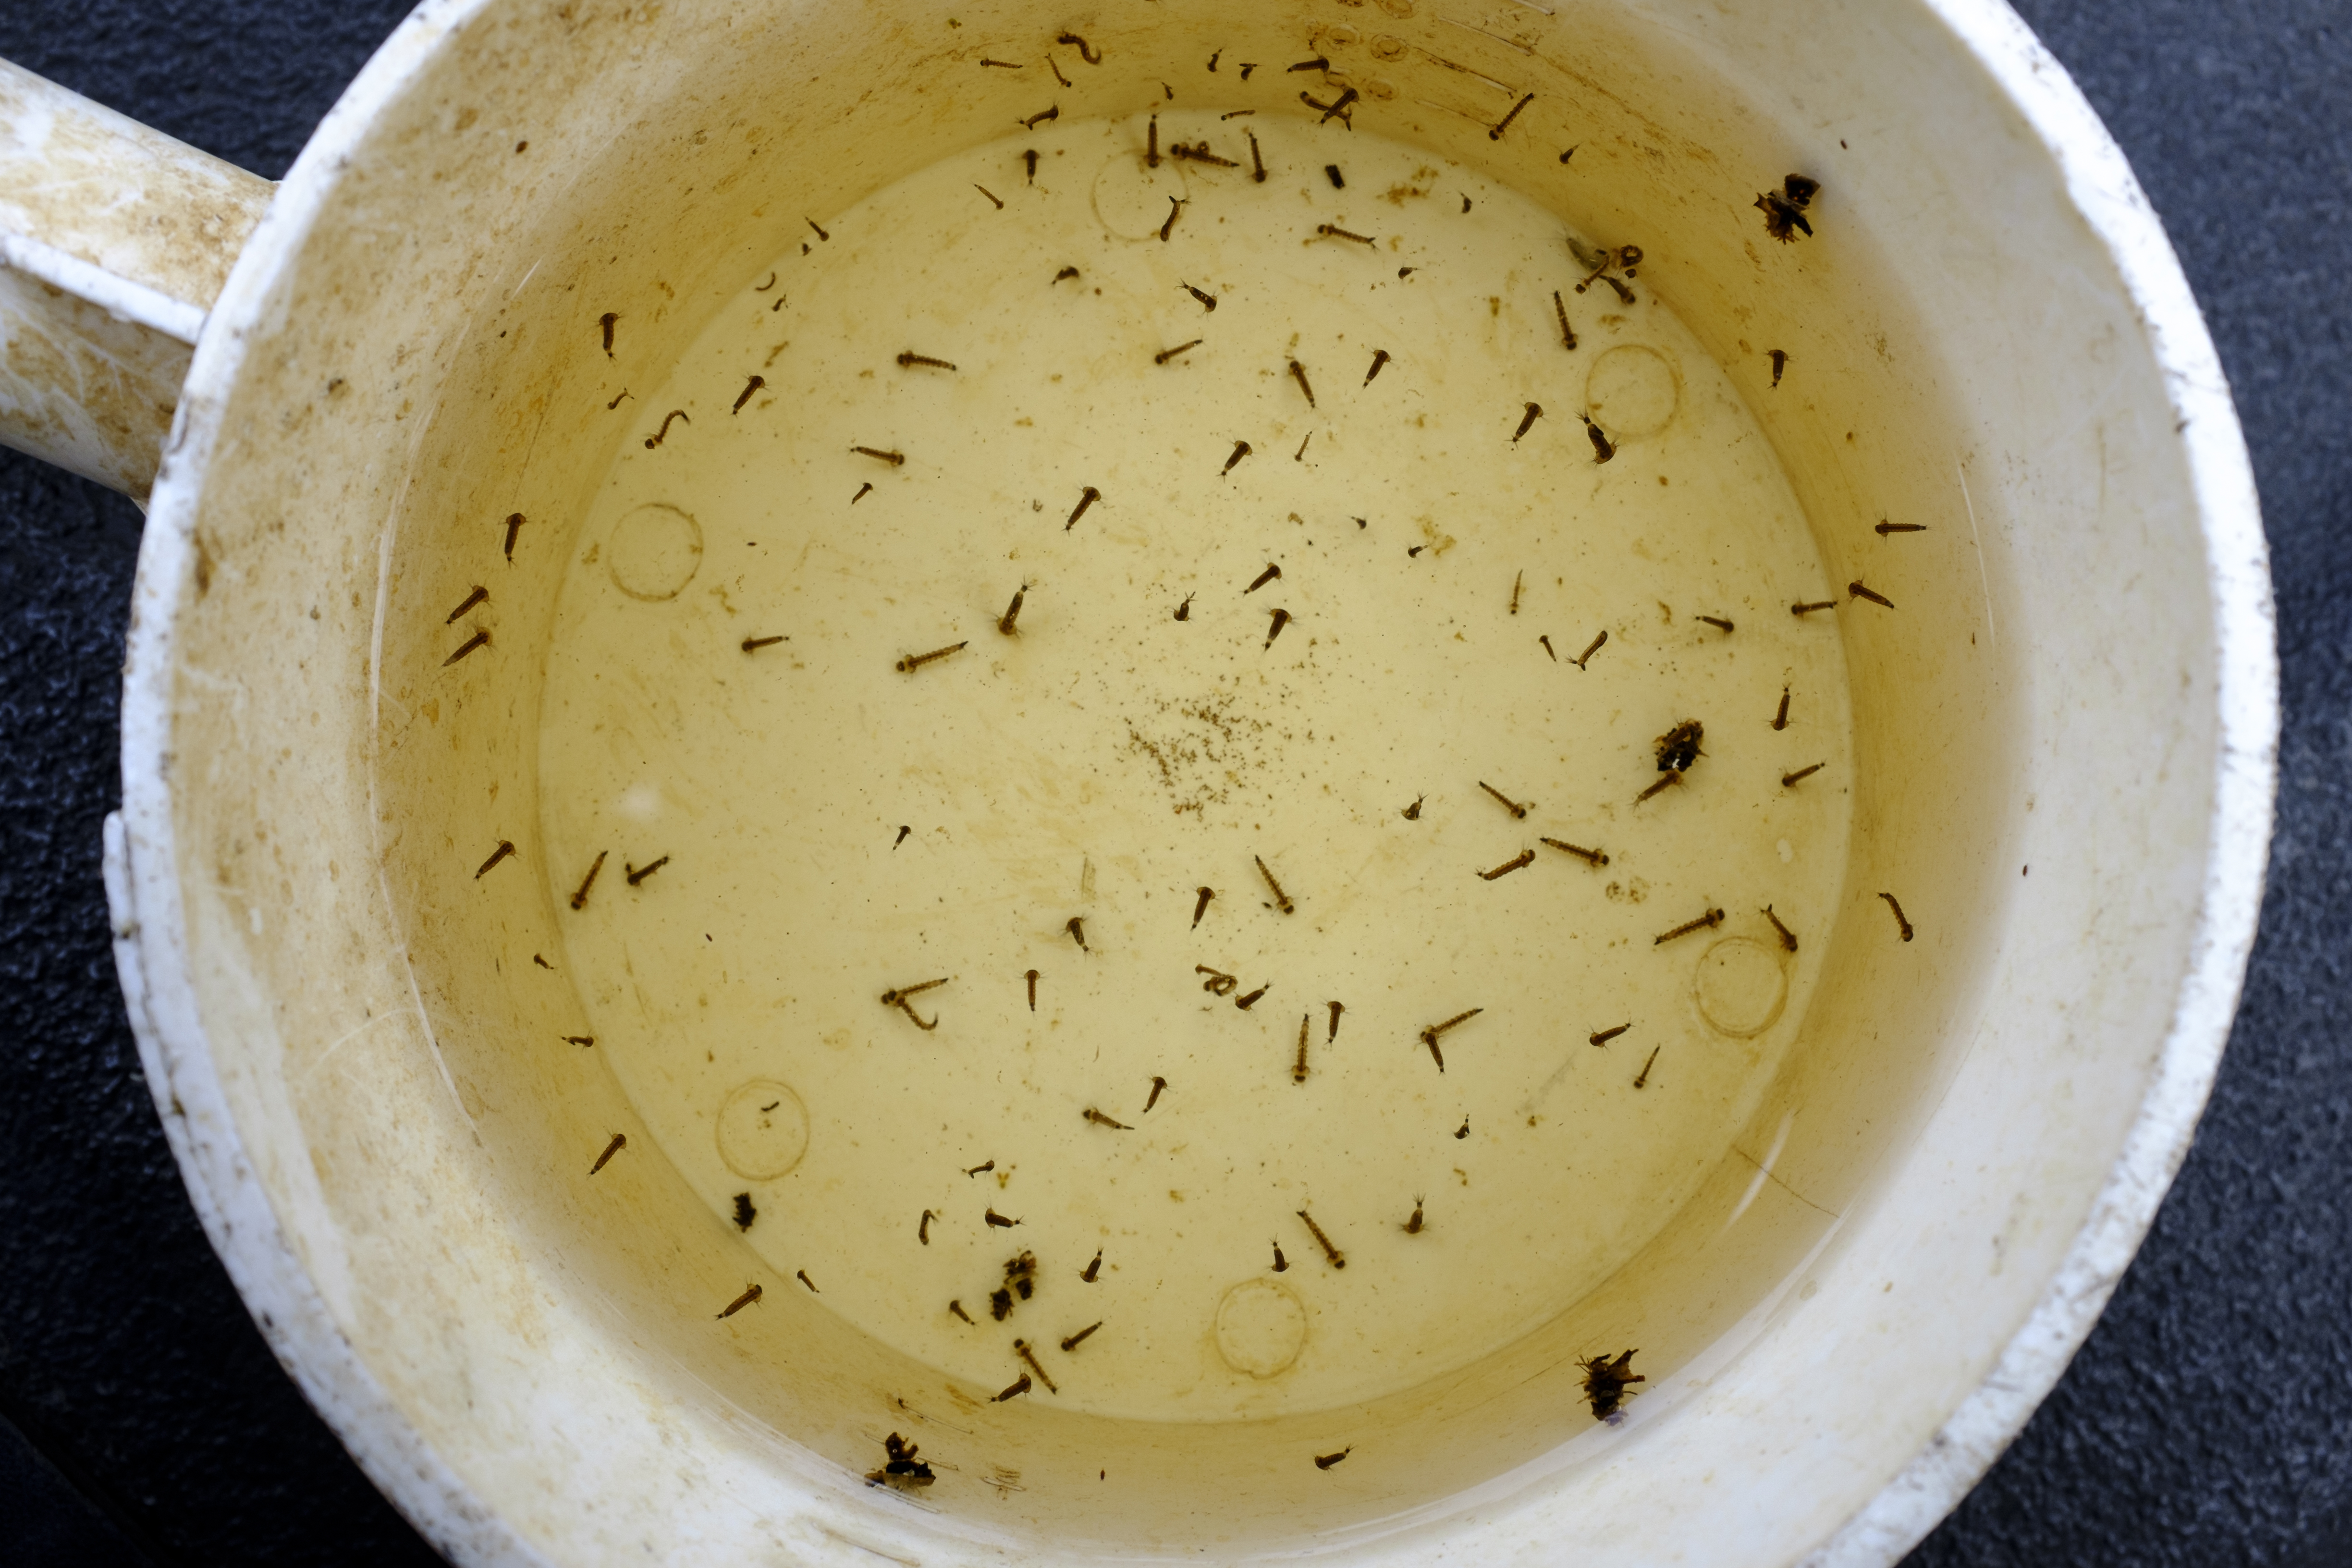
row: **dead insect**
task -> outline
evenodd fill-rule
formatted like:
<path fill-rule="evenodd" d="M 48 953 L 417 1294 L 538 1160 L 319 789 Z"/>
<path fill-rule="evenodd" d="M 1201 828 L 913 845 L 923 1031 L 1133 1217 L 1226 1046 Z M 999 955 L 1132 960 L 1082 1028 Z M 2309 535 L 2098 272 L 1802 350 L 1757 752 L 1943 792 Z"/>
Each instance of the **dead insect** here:
<path fill-rule="evenodd" d="M 1299 361 L 1293 359 L 1288 362 L 1288 373 L 1298 384 L 1311 407 L 1315 407 L 1316 402 L 1307 374 Z"/>
<path fill-rule="evenodd" d="M 1060 1341 L 1060 1348 L 1066 1354 L 1073 1352 L 1076 1346 L 1093 1334 L 1103 1325 L 1101 1320 Z"/>
<path fill-rule="evenodd" d="M 907 351 L 897 356 L 897 363 L 902 368 L 925 367 L 941 369 L 952 372 L 957 371 L 957 366 L 952 363 L 935 357 Z"/>
<path fill-rule="evenodd" d="M 1420 1038 L 1429 1050 L 1441 1073 L 1445 1069 L 1438 1041 L 1443 1035 L 1483 1012 L 1483 1008 L 1473 1008 L 1436 1025 L 1426 1027 L 1421 1034 Z"/>
<path fill-rule="evenodd" d="M 505 521 L 504 557 L 510 563 L 520 529 L 526 523 L 525 515 L 518 511 L 510 514 Z"/>
<path fill-rule="evenodd" d="M 1412 1216 L 1401 1226 L 1407 1235 L 1419 1235 L 1425 1227 L 1423 1214 L 1423 1199 L 1417 1195 Z"/>
<path fill-rule="evenodd" d="M 1897 922 L 1902 942 L 1908 942 L 1914 940 L 1915 931 L 1894 895 L 1885 891 L 1876 895 L 1887 903 Z"/>
<path fill-rule="evenodd" d="M 488 598 L 488 595 L 487 588 L 478 585 L 473 588 L 468 595 L 446 618 L 444 625 L 453 625 L 469 610 Z"/>
<path fill-rule="evenodd" d="M 1555 838 L 1544 837 L 1539 841 L 1550 847 L 1583 859 L 1595 868 L 1605 867 L 1610 863 L 1610 858 L 1605 852 L 1576 846 Z"/>
<path fill-rule="evenodd" d="M 1117 1130 L 1132 1130 L 1130 1125 L 1117 1121 L 1093 1107 L 1088 1107 L 1083 1114 L 1083 1119 L 1089 1122 Z"/>
<path fill-rule="evenodd" d="M 739 395 L 730 410 L 730 414 L 738 414 L 747 402 L 766 384 L 763 378 L 756 374 L 749 377 L 746 387 Z"/>
<path fill-rule="evenodd" d="M 903 466 L 906 460 L 904 454 L 894 449 L 879 449 L 863 446 L 856 446 L 850 448 L 853 452 L 880 460 L 893 467 Z"/>
<path fill-rule="evenodd" d="M 478 648 L 489 644 L 491 640 L 490 634 L 486 630 L 477 629 L 472 636 L 445 660 L 445 668 L 458 662 Z"/>
<path fill-rule="evenodd" d="M 593 1175 L 600 1172 L 610 1160 L 625 1147 L 627 1140 L 625 1133 L 615 1133 L 592 1167 L 589 1174 Z"/>
<path fill-rule="evenodd" d="M 599 319 L 603 339 L 603 348 L 608 358 L 613 357 L 614 329 L 619 318 L 616 312 L 604 312 Z"/>
<path fill-rule="evenodd" d="M 928 664 L 952 655 L 968 646 L 968 639 L 919 655 L 904 657 L 893 666 L 898 672 L 910 674 Z"/>
<path fill-rule="evenodd" d="M 1555 289 L 1552 294 L 1564 347 L 1571 352 L 1578 347 L 1577 339 L 1566 315 L 1564 302 L 1559 291 Z"/>
<path fill-rule="evenodd" d="M 972 1324 L 973 1321 L 962 1308 L 959 1300 L 951 1300 L 948 1309 L 950 1313 L 969 1324 Z"/>
<path fill-rule="evenodd" d="M 763 1294 L 763 1289 L 760 1284 L 751 1283 L 743 1292 L 714 1317 L 719 1321 L 731 1316 L 744 1308 L 759 1301 Z"/>
<path fill-rule="evenodd" d="M 600 851 L 570 901 L 572 909 L 577 911 L 583 909 L 590 891 L 608 855 L 609 851 Z"/>
<path fill-rule="evenodd" d="M 1818 182 L 1805 175 L 1792 174 L 1785 176 L 1780 191 L 1760 193 L 1753 205 L 1764 213 L 1768 234 L 1783 244 L 1794 241 L 1799 231 L 1810 237 L 1813 232 L 1804 214 L 1821 188 Z"/>
<path fill-rule="evenodd" d="M 1628 1349 L 1612 1361 L 1604 1355 L 1579 1359 L 1577 1364 L 1584 1373 L 1583 1389 L 1596 1420 L 1610 1421 L 1617 1417 L 1630 1385 L 1648 1381 L 1645 1376 L 1629 1373 L 1630 1362 L 1638 1351 Z"/>
<path fill-rule="evenodd" d="M 1616 454 L 1616 448 L 1598 425 L 1588 416 L 1580 414 L 1588 437 L 1594 450 L 1596 464 L 1609 462 Z"/>
<path fill-rule="evenodd" d="M 1790 697 L 1789 688 L 1784 687 L 1775 718 L 1771 722 L 1771 727 L 1776 731 L 1784 731 L 1787 725 Z"/>
<path fill-rule="evenodd" d="M 740 644 L 741 651 L 749 654 L 761 648 L 780 643 L 787 638 L 781 635 L 763 637 L 746 637 Z"/>
<path fill-rule="evenodd" d="M 1302 1014 L 1293 1072 L 1294 1084 L 1304 1084 L 1308 1073 L 1307 1050 L 1312 1014 Z"/>
<path fill-rule="evenodd" d="M 994 1397 L 992 1402 L 1000 1403 L 1005 1402 L 1016 1396 L 1028 1394 L 1033 1386 L 1031 1376 L 1025 1373 Z"/>
<path fill-rule="evenodd" d="M 1238 984 L 1237 976 L 1214 970 L 1205 965 L 1195 964 L 1196 973 L 1208 974 L 1210 978 L 1203 983 L 1203 990 L 1211 994 L 1222 996 L 1229 994 L 1236 988 Z"/>
<path fill-rule="evenodd" d="M 1156 1105 L 1157 1100 L 1167 1087 L 1167 1080 L 1162 1077 L 1155 1075 L 1152 1079 L 1152 1088 L 1145 1108 L 1145 1113 L 1149 1114 Z"/>
<path fill-rule="evenodd" d="M 885 1466 L 866 1477 L 870 1485 L 929 1486 L 935 1479 L 934 1472 L 929 1463 L 919 1460 L 919 1446 L 907 1442 L 893 1431 L 885 1440 L 887 1458 Z"/>
<path fill-rule="evenodd" d="M 1016 1339 L 1013 1345 L 1016 1352 L 1040 1382 L 1044 1383 L 1051 1393 L 1058 1393 L 1057 1387 L 1037 1360 L 1025 1340 Z"/>
<path fill-rule="evenodd" d="M 1000 1215 L 991 1206 L 984 1212 L 984 1220 L 989 1226 L 999 1228 L 1010 1228 L 1022 1223 L 1019 1219 L 1012 1218 Z"/>
<path fill-rule="evenodd" d="M 1479 787 L 1500 804 L 1517 819 L 1524 819 L 1534 803 L 1524 805 L 1515 802 L 1481 779 Z"/>
<path fill-rule="evenodd" d="M 1278 1240 L 1273 1240 L 1271 1244 L 1274 1255 L 1272 1271 L 1277 1273 L 1287 1271 L 1289 1265 L 1279 1245 Z"/>
<path fill-rule="evenodd" d="M 1154 364 L 1164 365 L 1175 358 L 1187 353 L 1192 349 L 1198 346 L 1203 340 L 1196 338 L 1184 343 L 1160 352 L 1154 355 Z"/>
<path fill-rule="evenodd" d="M 1318 1469 L 1327 1470 L 1346 1458 L 1352 1451 L 1352 1446 L 1335 1453 L 1316 1457 L 1314 1462 Z"/>
<path fill-rule="evenodd" d="M 1275 897 L 1276 906 L 1282 913 L 1288 914 L 1295 912 L 1295 907 L 1262 858 L 1254 856 L 1254 860 L 1263 878 Z"/>
<path fill-rule="evenodd" d="M 992 1321 L 1003 1321 L 1013 1308 L 1013 1297 L 1009 1289 L 1000 1288 L 991 1293 L 990 1298 Z"/>
<path fill-rule="evenodd" d="M 1319 236 L 1348 240 L 1371 247 L 1378 245 L 1375 238 L 1346 230 L 1327 223 L 1318 225 L 1317 231 Z"/>
<path fill-rule="evenodd" d="M 1491 869 L 1479 873 L 1482 879 L 1490 881 L 1531 864 L 1536 858 L 1533 849 L 1524 850 L 1517 857 Z"/>
<path fill-rule="evenodd" d="M 1798 951 L 1798 940 L 1794 934 L 1778 917 L 1770 905 L 1763 907 L 1762 911 L 1777 931 L 1785 951 L 1792 952 Z"/>
<path fill-rule="evenodd" d="M 1083 917 L 1073 917 L 1066 923 L 1066 930 L 1073 938 L 1083 951 L 1090 951 L 1087 945 L 1083 926 Z"/>
<path fill-rule="evenodd" d="M 1703 753 L 1700 748 L 1704 736 L 1703 725 L 1696 720 L 1682 721 L 1656 739 L 1654 744 L 1659 772 L 1686 772 Z"/>
<path fill-rule="evenodd" d="M 1790 356 L 1785 350 L 1774 349 L 1768 352 L 1772 366 L 1770 384 L 1774 388 L 1780 384 Z"/>
<path fill-rule="evenodd" d="M 1633 1087 L 1638 1089 L 1644 1087 L 1651 1069 L 1663 1047 L 1654 1048 L 1643 1068 L 1633 1082 Z"/>
<path fill-rule="evenodd" d="M 1091 1283 L 1095 1282 L 1102 1262 L 1102 1253 L 1099 1249 L 1082 1274 L 1081 1279 L 1083 1282 Z"/>
<path fill-rule="evenodd" d="M 476 879 L 479 879 L 507 858 L 516 853 L 515 846 L 509 841 L 502 840 L 477 871 Z"/>
<path fill-rule="evenodd" d="M 647 450 L 658 447 L 666 439 L 668 429 L 673 422 L 683 421 L 691 424 L 690 417 L 681 409 L 675 409 L 667 415 L 656 435 L 646 438 L 644 445 Z"/>
<path fill-rule="evenodd" d="M 1307 1211 L 1303 1208 L 1297 1213 L 1322 1248 L 1328 1263 L 1335 1269 L 1344 1268 L 1346 1265 L 1344 1255 L 1334 1245 Z"/>
<path fill-rule="evenodd" d="M 1169 240 L 1184 203 L 1181 198 L 1171 197 L 1171 210 L 1159 231 L 1159 237 L 1164 244 Z"/>
<path fill-rule="evenodd" d="M 1204 292 L 1196 287 L 1187 283 L 1182 286 L 1207 311 L 1213 312 L 1217 307 L 1217 299 Z"/>
<path fill-rule="evenodd" d="M 1589 1044 L 1595 1047 L 1604 1047 L 1612 1040 L 1629 1031 L 1633 1025 L 1629 1023 L 1593 1033 L 1589 1037 Z"/>
<path fill-rule="evenodd" d="M 1784 788 L 1790 787 L 1825 767 L 1825 763 L 1816 763 L 1801 769 L 1782 775 L 1781 782 Z"/>
<path fill-rule="evenodd" d="M 1490 141 L 1499 141 L 1508 126 L 1533 100 L 1534 94 L 1530 93 L 1524 96 L 1503 118 L 1498 123 L 1489 129 L 1487 132 Z"/>
<path fill-rule="evenodd" d="M 748 1191 L 733 1195 L 733 1219 L 740 1230 L 747 1231 L 756 1220 L 758 1212 Z"/>
<path fill-rule="evenodd" d="M 1525 411 L 1512 439 L 1516 445 L 1529 430 L 1537 419 L 1542 416 L 1544 411 L 1538 403 L 1530 401 L 1525 404 Z"/>
<path fill-rule="evenodd" d="M 921 1212 L 921 1217 L 919 1223 L 919 1241 L 921 1245 L 928 1246 L 928 1225 L 937 1216 L 932 1210 L 926 1209 Z"/>
<path fill-rule="evenodd" d="M 1792 615 L 1801 617 L 1817 611 L 1834 609 L 1836 601 L 1825 601 L 1792 603 L 1790 609 Z"/>
<path fill-rule="evenodd" d="M 1874 531 L 1882 536 L 1900 532 L 1927 531 L 1926 525 L 1904 523 L 1895 523 L 1882 520 L 1874 528 Z"/>
<path fill-rule="evenodd" d="M 625 858 L 625 879 L 631 887 L 638 886 L 648 877 L 667 864 L 671 858 L 666 855 L 643 867 L 632 867 Z"/>
<path fill-rule="evenodd" d="M 1720 924 L 1725 917 L 1723 910 L 1719 908 L 1709 910 L 1700 917 L 1688 921 L 1654 938 L 1654 947 L 1701 930 L 1713 928 Z"/>
<path fill-rule="evenodd" d="M 1241 1010 L 1248 1010 L 1270 990 L 1270 984 L 1260 987 L 1235 999 L 1235 1006 Z"/>
<path fill-rule="evenodd" d="M 1017 1294 L 1020 1300 L 1026 1300 L 1032 1298 L 1037 1262 L 1033 1253 L 1024 1251 L 1007 1261 L 1004 1267 L 1005 1286 Z"/>
<path fill-rule="evenodd" d="M 1608 640 L 1608 634 L 1605 629 L 1600 632 L 1581 654 L 1572 661 L 1580 670 L 1586 668 L 1589 658 L 1604 646 Z"/>
<path fill-rule="evenodd" d="M 1849 583 L 1849 592 L 1852 596 L 1867 600 L 1886 608 L 1892 609 L 1895 607 L 1891 600 L 1866 586 L 1858 581 Z"/>
<path fill-rule="evenodd" d="M 1066 523 L 1066 531 L 1069 531 L 1091 506 L 1101 498 L 1101 492 L 1094 486 L 1086 486 L 1083 490 L 1080 498 Z"/>

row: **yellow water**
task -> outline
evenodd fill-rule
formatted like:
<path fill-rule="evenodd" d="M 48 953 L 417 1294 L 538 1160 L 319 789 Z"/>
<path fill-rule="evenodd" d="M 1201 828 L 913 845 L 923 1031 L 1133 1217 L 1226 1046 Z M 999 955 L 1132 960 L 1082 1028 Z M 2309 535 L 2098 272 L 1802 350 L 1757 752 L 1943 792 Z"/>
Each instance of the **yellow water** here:
<path fill-rule="evenodd" d="M 1398 1389 L 1475 1359 L 1553 1316 L 1633 1256 L 1722 1154 L 1799 1032 L 1845 863 L 1850 734 L 1834 616 L 1790 613 L 1833 595 L 1777 458 L 1724 374 L 1635 271 L 1632 305 L 1584 274 L 1559 219 L 1477 175 L 1373 135 L 1201 111 L 1160 117 L 1160 146 L 1203 142 L 1238 167 L 1143 159 L 1144 121 L 1059 124 L 957 157 L 874 195 L 752 272 L 661 385 L 619 403 L 613 469 L 576 539 L 550 660 L 542 735 L 542 857 L 596 1044 L 667 1156 L 719 1215 L 750 1194 L 745 1279 L 799 1292 L 987 1394 L 1040 1363 L 1064 1407 L 1154 1419 L 1217 1419 L 1327 1407 Z M 1703 755 L 1655 797 L 1657 737 L 1686 719 L 1704 724 Z M 1019 1253 L 1036 1260 L 1034 1291 L 999 1322 L 988 1303 Z M 1605 868 L 1544 845 L 1546 837 L 1606 852 Z M 1476 1007 L 1440 1038 L 1442 1072 L 1422 1032 Z M 1597 463 L 1580 410 L 1617 446 Z M 1720 926 L 1654 939 L 1717 908 Z"/>

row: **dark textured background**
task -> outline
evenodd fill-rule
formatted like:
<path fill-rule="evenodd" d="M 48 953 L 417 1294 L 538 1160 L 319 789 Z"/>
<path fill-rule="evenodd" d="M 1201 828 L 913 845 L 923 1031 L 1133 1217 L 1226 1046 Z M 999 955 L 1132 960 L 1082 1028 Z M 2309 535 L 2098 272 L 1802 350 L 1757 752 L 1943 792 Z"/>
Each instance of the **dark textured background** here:
<path fill-rule="evenodd" d="M 2021 8 L 2114 129 L 2163 216 L 2219 342 L 2253 450 L 2277 579 L 2286 731 L 2272 880 L 2242 1010 L 2195 1150 L 2109 1310 L 2049 1401 L 1986 1481 L 1911 1559 L 1912 1568 L 2352 1563 L 2352 1052 L 2346 1042 L 2352 894 L 2352 9 L 2335 0 L 2028 0 Z M 140 518 L 121 498 L 0 450 L 0 1561 L 31 1563 L 432 1563 L 436 1560 L 357 1472 L 270 1357 L 195 1224 L 147 1095 L 114 984 L 98 860 L 100 817 L 116 801 L 118 672 Z M 404 0 L 0 0 L 0 54 L 257 173 L 278 177 L 338 92 L 406 9 Z"/>

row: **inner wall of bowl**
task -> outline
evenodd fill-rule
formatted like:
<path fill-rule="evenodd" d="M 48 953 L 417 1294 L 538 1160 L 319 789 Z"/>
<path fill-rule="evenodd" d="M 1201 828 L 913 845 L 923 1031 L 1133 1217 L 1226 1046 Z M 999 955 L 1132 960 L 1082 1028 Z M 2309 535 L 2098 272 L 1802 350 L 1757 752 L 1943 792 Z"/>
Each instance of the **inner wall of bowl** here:
<path fill-rule="evenodd" d="M 1414 0 L 1210 9 L 1068 22 L 1013 5 L 793 10 L 712 4 L 646 14 L 589 7 L 560 47 L 531 19 L 488 12 L 460 28 L 422 91 L 397 104 L 287 300 L 284 319 L 368 320 L 352 298 L 385 294 L 382 374 L 342 416 L 415 429 L 414 455 L 337 519 L 352 605 L 371 595 L 374 721 L 365 787 L 347 777 L 335 806 L 367 821 L 436 1061 L 407 1115 L 438 1117 L 445 1085 L 471 1125 L 460 1229 L 584 1300 L 673 1420 L 858 1508 L 886 1432 L 904 1430 L 952 1469 L 922 1500 L 958 1531 L 1118 1546 L 1246 1548 L 1376 1532 L 1530 1463 L 1575 1478 L 1615 1452 L 1581 1405 L 1577 1356 L 1636 1344 L 1654 1380 L 1629 1426 L 1672 1423 L 1679 1395 L 1735 1357 L 1842 1217 L 1853 1216 L 1971 1047 L 2019 889 L 2030 650 L 2095 645 L 2011 578 L 2017 488 L 1978 469 L 1990 428 L 2027 426 L 2113 392 L 2114 363 L 2042 363 L 2035 312 L 2091 311 L 2115 344 L 2129 316 L 2091 288 L 1987 316 L 1980 293 L 1897 278 L 1872 226 L 1906 223 L 1970 171 L 1893 164 L 1811 132 L 1793 107 L 1767 111 L 1711 64 L 1627 9 L 1499 4 L 1465 20 Z M 1489 173 L 1603 239 L 1643 247 L 1643 279 L 1724 363 L 1765 422 L 1838 582 L 1866 580 L 1897 608 L 1841 607 L 1856 726 L 1855 845 L 1822 985 L 1787 1071 L 1703 1191 L 1635 1261 L 1545 1329 L 1474 1367 L 1371 1405 L 1252 1425 L 1144 1428 L 988 1400 L 884 1349 L 796 1291 L 713 1329 L 751 1262 L 738 1237 L 667 1170 L 594 1055 L 566 1047 L 583 1015 L 559 973 L 563 893 L 534 851 L 539 663 L 569 542 L 611 450 L 605 372 L 655 379 L 710 312 L 812 218 L 1041 111 L 1120 118 L 1177 98 L 1308 117 L 1287 64 L 1319 55 L 1363 121 Z M 2039 448 L 2041 497 L 2146 495 L 2155 532 L 2184 526 L 2158 402 L 2131 423 L 2055 432 Z M 388 1267 L 363 1238 L 391 1230 L 348 1217 L 382 1111 L 352 1074 L 302 1072 L 282 1096 L 311 1144 L 317 1202 L 357 1237 L 327 1274 Z M 335 1298 L 382 1354 L 409 1418 L 501 1484 L 429 1329 L 355 1289 Z M 2191 672 L 2204 620 L 2194 551 L 2169 547 L 2139 587 L 2146 620 L 2179 627 Z M 1777 245 L 1751 204 L 1792 171 L 1822 180 L 1814 239 Z M 2116 733 L 2088 763 L 2100 780 L 2131 781 L 2183 736 Z M 448 609 L 487 583 L 489 647 L 453 666 Z M 2008 404 L 1960 359 L 1967 345 L 2033 389 Z M 527 875 L 477 873 L 506 840 Z M 610 310 L 632 324 L 605 360 L 598 321 Z M 478 1310 L 447 1281 L 428 1287 L 455 1319 Z M 1325 1473 L 1300 1457 L 1355 1443 L 1349 1463 Z M 588 1165 L 619 1131 L 633 1150 L 591 1178 Z M 2099 1148 L 2131 1100 L 2097 1105 Z M 404 258 L 380 252 L 393 229 L 423 235 Z M 1789 380 L 1772 391 L 1769 349 L 1790 353 Z M 1902 936 L 1881 891 L 1895 894 L 1918 940 Z M 1101 64 L 1055 42 L 1074 26 Z M 1948 81 L 1954 114 L 1983 113 Z"/>

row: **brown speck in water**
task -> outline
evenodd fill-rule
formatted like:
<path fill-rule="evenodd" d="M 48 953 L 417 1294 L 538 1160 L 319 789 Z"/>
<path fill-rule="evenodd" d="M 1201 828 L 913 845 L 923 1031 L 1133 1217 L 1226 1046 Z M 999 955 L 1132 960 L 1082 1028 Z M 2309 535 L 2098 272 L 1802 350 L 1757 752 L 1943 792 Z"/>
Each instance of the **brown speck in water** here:
<path fill-rule="evenodd" d="M 1725 918 L 1723 910 L 1712 908 L 1700 917 L 1685 922 L 1655 937 L 1654 946 L 1662 944 L 1703 929 L 1711 929 L 1720 924 Z"/>
<path fill-rule="evenodd" d="M 1877 896 L 1887 903 L 1896 921 L 1902 942 L 1908 942 L 1914 940 L 1915 931 L 1894 895 L 1887 892 L 1880 892 Z"/>
<path fill-rule="evenodd" d="M 1630 1363 L 1638 1351 L 1628 1349 L 1612 1361 L 1605 1355 L 1579 1359 L 1577 1364 L 1584 1373 L 1583 1391 L 1596 1420 L 1612 1421 L 1617 1418 L 1631 1384 L 1647 1382 L 1645 1376 L 1630 1373 Z"/>
<path fill-rule="evenodd" d="M 541 967 L 553 973 L 553 966 L 545 960 L 542 955 L 533 953 L 533 962 Z"/>
<path fill-rule="evenodd" d="M 1465 1140 L 1469 1134 L 1469 1118 L 1465 1115 L 1465 1121 L 1454 1136 L 1457 1141 Z"/>
<path fill-rule="evenodd" d="M 615 1133 L 592 1166 L 590 1173 L 592 1176 L 600 1172 L 610 1160 L 625 1147 L 627 1140 L 625 1133 Z"/>
<path fill-rule="evenodd" d="M 507 858 L 516 853 L 515 846 L 509 841 L 502 840 L 478 869 L 475 879 L 479 879 Z"/>
<path fill-rule="evenodd" d="M 730 1317 L 748 1306 L 757 1303 L 763 1294 L 763 1288 L 756 1283 L 748 1284 L 745 1290 L 715 1316 L 719 1321 Z"/>
<path fill-rule="evenodd" d="M 570 900 L 571 908 L 576 911 L 583 909 L 591 889 L 608 855 L 609 851 L 600 851 L 583 880 Z"/>

